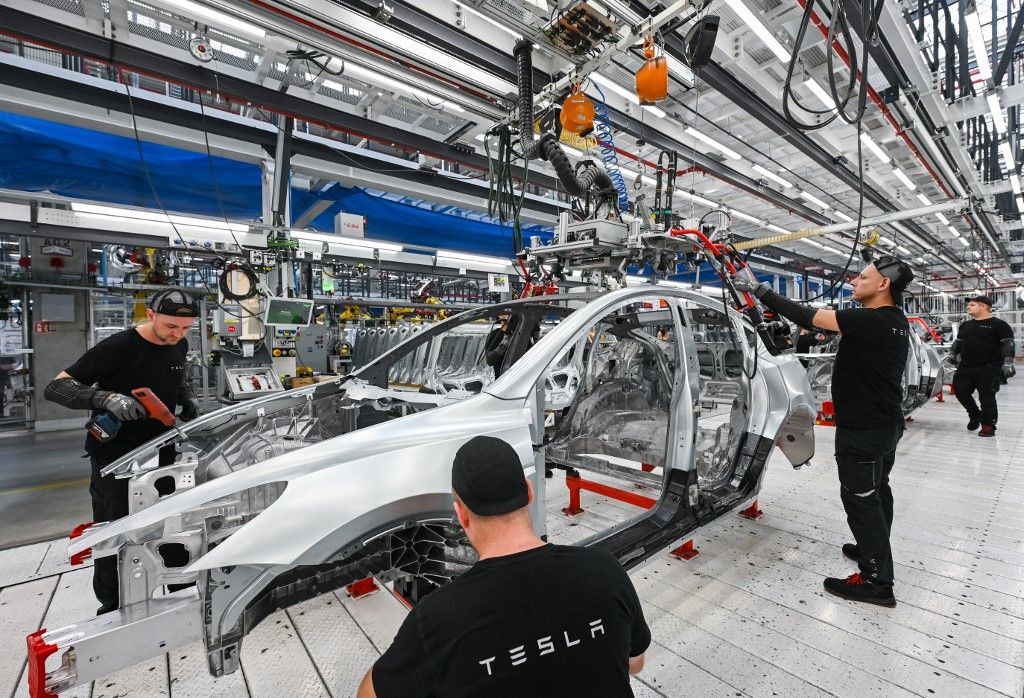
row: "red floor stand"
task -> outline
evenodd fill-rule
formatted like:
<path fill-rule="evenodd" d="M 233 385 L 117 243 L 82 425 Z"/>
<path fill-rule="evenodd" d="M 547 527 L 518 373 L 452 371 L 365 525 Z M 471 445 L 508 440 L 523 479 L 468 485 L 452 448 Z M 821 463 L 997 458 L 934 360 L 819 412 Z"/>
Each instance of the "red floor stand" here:
<path fill-rule="evenodd" d="M 699 555 L 699 550 L 694 547 L 692 539 L 685 542 L 677 548 L 669 552 L 669 554 L 674 557 L 683 560 L 690 560 Z"/>
<path fill-rule="evenodd" d="M 379 589 L 373 577 L 368 577 L 351 584 L 346 587 L 347 594 L 352 598 L 357 599 L 377 592 Z"/>
<path fill-rule="evenodd" d="M 739 512 L 739 516 L 749 519 L 754 520 L 761 518 L 765 513 L 759 509 L 757 498 L 755 499 L 751 505 L 751 506 Z"/>
<path fill-rule="evenodd" d="M 584 512 L 580 499 L 580 490 L 587 490 L 606 497 L 647 509 L 655 507 L 657 500 L 603 484 L 583 479 L 577 475 L 567 474 L 565 480 L 570 494 L 568 506 L 562 509 L 563 513 L 570 516 L 574 516 Z"/>
<path fill-rule="evenodd" d="M 823 426 L 835 426 L 834 417 L 834 405 L 832 401 L 823 401 L 822 408 L 818 413 L 815 422 L 816 425 Z"/>

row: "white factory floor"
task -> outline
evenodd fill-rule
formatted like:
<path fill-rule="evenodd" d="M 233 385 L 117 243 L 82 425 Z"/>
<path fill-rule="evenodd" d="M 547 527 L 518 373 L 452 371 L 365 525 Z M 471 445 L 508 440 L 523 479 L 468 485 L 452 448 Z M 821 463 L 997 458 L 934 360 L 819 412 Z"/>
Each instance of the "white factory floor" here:
<path fill-rule="evenodd" d="M 646 668 L 633 685 L 637 696 L 1013 696 L 1024 695 L 1024 423 L 1024 379 L 1016 379 L 999 394 L 1003 417 L 997 439 L 982 439 L 964 429 L 966 417 L 954 399 L 919 409 L 902 442 L 892 480 L 897 505 L 893 539 L 899 605 L 894 609 L 857 605 L 822 593 L 821 579 L 854 571 L 838 547 L 850 538 L 839 501 L 830 428 L 817 427 L 818 451 L 810 467 L 795 472 L 777 453 L 772 459 L 760 499 L 765 515 L 754 522 L 729 514 L 694 534 L 700 556 L 686 563 L 662 553 L 632 573 L 654 636 Z M 89 696 L 350 696 L 364 671 L 388 645 L 404 615 L 404 607 L 386 591 L 354 601 L 341 593 L 323 596 L 269 617 L 244 640 L 240 672 L 214 681 L 208 674 L 201 646 L 197 643 L 62 695 Z M 0 551 L 0 696 L 25 696 L 24 635 L 40 627 L 54 629 L 94 613 L 89 569 L 70 569 L 64 561 L 65 543 L 59 541 Z M 570 520 L 559 512 L 567 496 L 558 478 L 548 481 L 552 539 L 571 542 L 636 510 L 583 492 L 584 514 Z"/>

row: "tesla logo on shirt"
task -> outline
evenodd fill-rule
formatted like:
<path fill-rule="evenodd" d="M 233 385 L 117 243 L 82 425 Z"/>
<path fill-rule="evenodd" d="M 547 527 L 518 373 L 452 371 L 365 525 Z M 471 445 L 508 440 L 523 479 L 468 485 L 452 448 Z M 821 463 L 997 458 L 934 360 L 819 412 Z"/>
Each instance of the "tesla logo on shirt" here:
<path fill-rule="evenodd" d="M 580 644 L 586 639 L 585 634 L 573 639 L 568 631 L 563 631 L 561 635 L 557 636 L 550 635 L 536 639 L 536 657 L 555 653 L 560 650 L 565 650 Z M 529 657 L 526 645 L 520 645 L 508 650 L 508 660 L 511 666 L 519 666 L 528 662 Z M 598 635 L 605 635 L 602 618 L 589 622 L 590 641 L 596 639 Z M 478 664 L 486 668 L 488 676 L 493 676 L 492 664 L 499 659 L 497 655 L 479 661 Z"/>
<path fill-rule="evenodd" d="M 903 336 L 907 336 L 907 331 L 903 329 L 897 328 L 891 328 L 894 335 Z"/>

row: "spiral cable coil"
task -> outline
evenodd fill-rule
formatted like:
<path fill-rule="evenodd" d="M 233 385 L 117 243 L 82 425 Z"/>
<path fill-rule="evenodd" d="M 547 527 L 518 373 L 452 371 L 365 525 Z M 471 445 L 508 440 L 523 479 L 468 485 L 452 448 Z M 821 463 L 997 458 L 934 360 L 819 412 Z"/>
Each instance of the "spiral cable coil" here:
<path fill-rule="evenodd" d="M 599 147 L 599 152 L 607 174 L 612 181 L 618 194 L 619 209 L 628 211 L 629 203 L 628 189 L 619 168 L 617 154 L 614 148 L 613 134 L 608 109 L 604 99 L 603 91 L 596 85 L 594 85 L 600 95 L 601 99 L 595 105 L 594 131 Z"/>

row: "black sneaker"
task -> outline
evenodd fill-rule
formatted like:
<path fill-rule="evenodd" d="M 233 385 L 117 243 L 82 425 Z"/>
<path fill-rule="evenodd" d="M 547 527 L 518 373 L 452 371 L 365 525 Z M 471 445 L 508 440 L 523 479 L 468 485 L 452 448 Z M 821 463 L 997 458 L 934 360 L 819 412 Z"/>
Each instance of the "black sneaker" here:
<path fill-rule="evenodd" d="M 978 436 L 985 437 L 994 437 L 996 429 L 995 425 L 982 423 Z"/>
<path fill-rule="evenodd" d="M 847 579 L 829 578 L 824 579 L 824 587 L 827 592 L 845 599 L 887 607 L 896 607 L 896 601 L 891 586 L 876 585 L 863 578 L 858 572 L 851 575 Z"/>
<path fill-rule="evenodd" d="M 971 416 L 967 425 L 967 430 L 974 431 L 978 429 L 980 425 L 980 418 Z"/>
<path fill-rule="evenodd" d="M 843 555 L 851 560 L 859 562 L 860 558 L 860 553 L 858 545 L 854 543 L 847 543 L 842 546 Z"/>

